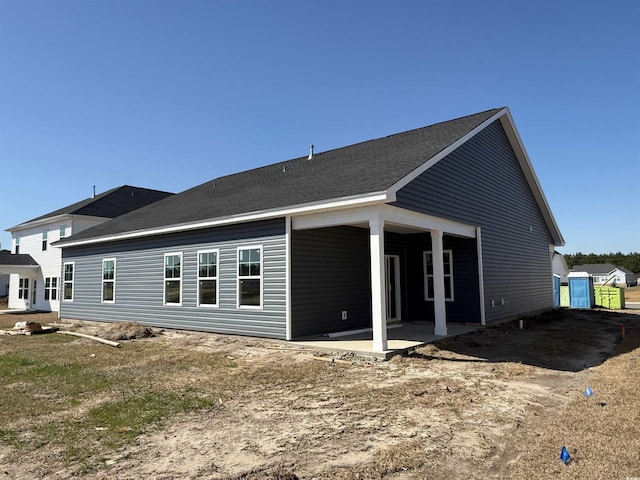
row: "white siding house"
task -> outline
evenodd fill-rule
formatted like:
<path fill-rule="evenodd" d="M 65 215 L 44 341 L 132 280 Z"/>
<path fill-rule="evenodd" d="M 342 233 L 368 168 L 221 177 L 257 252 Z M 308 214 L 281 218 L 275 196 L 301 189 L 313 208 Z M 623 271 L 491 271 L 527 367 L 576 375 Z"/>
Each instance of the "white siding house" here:
<path fill-rule="evenodd" d="M 0 266 L 0 273 L 9 274 L 8 308 L 22 310 L 60 311 L 62 253 L 61 249 L 52 246 L 53 243 L 109 220 L 115 217 L 167 197 L 171 193 L 126 186 L 122 186 L 7 229 L 12 235 L 11 254 L 21 256 L 30 256 L 34 264 L 27 266 L 9 262 Z"/>

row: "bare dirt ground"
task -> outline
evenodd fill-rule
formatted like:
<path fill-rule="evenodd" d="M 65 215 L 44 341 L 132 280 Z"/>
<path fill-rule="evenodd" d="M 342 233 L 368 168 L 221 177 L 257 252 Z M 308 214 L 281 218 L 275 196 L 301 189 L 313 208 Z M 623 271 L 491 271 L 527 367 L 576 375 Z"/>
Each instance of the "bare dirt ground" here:
<path fill-rule="evenodd" d="M 133 341 L 156 342 L 170 349 L 183 348 L 207 352 L 224 351 L 239 364 L 234 374 L 253 380 L 243 393 L 220 401 L 219 407 L 175 416 L 139 436 L 135 444 L 114 452 L 106 452 L 102 469 L 82 475 L 75 466 L 56 463 L 54 446 L 28 458 L 16 457 L 10 447 L 0 444 L 0 478 L 211 479 L 412 479 L 597 478 L 601 479 L 640 476 L 640 461 L 635 455 L 621 460 L 589 457 L 589 449 L 581 446 L 571 465 L 565 465 L 557 458 L 564 442 L 572 448 L 580 431 L 561 434 L 567 413 L 587 407 L 584 389 L 604 374 L 609 375 L 609 359 L 613 353 L 633 368 L 639 354 L 640 311 L 598 311 L 565 310 L 525 320 L 522 331 L 516 322 L 491 327 L 423 347 L 410 354 L 384 362 L 332 352 L 301 350 L 291 344 L 250 338 L 181 331 L 158 331 L 156 337 Z M 68 321 L 61 326 L 94 335 L 107 336 L 108 324 Z M 192 376 L 179 382 L 195 386 L 206 380 L 196 364 L 191 366 Z M 29 315 L 31 321 L 51 322 L 51 314 Z M 597 432 L 583 433 L 588 442 L 602 442 Z M 619 349 L 622 334 L 621 325 L 625 325 L 626 353 Z M 608 409 L 600 405 L 592 415 L 606 416 Z M 572 428 L 581 429 L 579 418 Z"/>

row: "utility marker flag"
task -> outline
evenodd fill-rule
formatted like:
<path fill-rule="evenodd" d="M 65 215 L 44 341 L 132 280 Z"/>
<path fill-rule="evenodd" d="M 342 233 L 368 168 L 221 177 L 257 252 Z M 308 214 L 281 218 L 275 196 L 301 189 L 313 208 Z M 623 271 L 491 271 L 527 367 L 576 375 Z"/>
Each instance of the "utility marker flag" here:
<path fill-rule="evenodd" d="M 563 446 L 560 454 L 560 458 L 563 462 L 564 464 L 568 464 L 568 463 L 570 460 L 570 455 L 566 447 L 564 446 Z"/>

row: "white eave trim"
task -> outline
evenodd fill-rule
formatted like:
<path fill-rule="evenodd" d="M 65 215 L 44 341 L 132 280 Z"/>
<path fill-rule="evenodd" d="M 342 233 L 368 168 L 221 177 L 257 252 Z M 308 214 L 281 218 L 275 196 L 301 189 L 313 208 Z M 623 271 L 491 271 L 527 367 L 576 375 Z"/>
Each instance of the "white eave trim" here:
<path fill-rule="evenodd" d="M 253 212 L 245 214 L 222 217 L 196 222 L 128 232 L 74 241 L 72 236 L 68 241 L 58 241 L 55 246 L 61 248 L 101 243 L 159 235 L 215 227 L 232 224 L 242 223 L 314 212 L 333 210 L 358 206 L 366 206 L 376 204 L 382 204 L 392 200 L 386 191 L 340 198 L 328 201 L 316 202 L 291 206 L 283 209 L 276 209 Z"/>
<path fill-rule="evenodd" d="M 504 108 L 489 118 L 462 137 L 444 149 L 417 168 L 408 175 L 401 179 L 389 188 L 390 195 L 396 196 L 397 192 L 445 157 L 465 143 L 474 136 L 503 115 L 508 112 L 508 108 Z"/>
<path fill-rule="evenodd" d="M 505 108 L 501 113 L 501 123 L 519 161 L 528 182 L 531 187 L 534 197 L 539 206 L 551 233 L 555 246 L 565 246 L 565 241 L 559 229 L 546 198 L 539 181 L 514 122 L 509 109 Z"/>
<path fill-rule="evenodd" d="M 546 222 L 554 242 L 555 246 L 564 246 L 565 242 L 555 220 L 520 136 L 517 130 L 509 109 L 505 107 L 479 125 L 468 133 L 427 161 L 408 175 L 391 186 L 388 190 L 390 197 L 395 197 L 397 192 L 441 160 L 480 132 L 496 120 L 500 119 L 502 125 L 530 186 L 533 194 Z"/>
<path fill-rule="evenodd" d="M 71 214 L 61 214 L 52 217 L 48 217 L 37 220 L 27 222 L 5 229 L 5 231 L 12 233 L 31 228 L 39 227 L 68 220 L 72 220 L 80 218 L 84 220 L 93 221 L 99 221 L 103 222 L 109 220 L 109 217 L 104 217 L 83 215 Z"/>

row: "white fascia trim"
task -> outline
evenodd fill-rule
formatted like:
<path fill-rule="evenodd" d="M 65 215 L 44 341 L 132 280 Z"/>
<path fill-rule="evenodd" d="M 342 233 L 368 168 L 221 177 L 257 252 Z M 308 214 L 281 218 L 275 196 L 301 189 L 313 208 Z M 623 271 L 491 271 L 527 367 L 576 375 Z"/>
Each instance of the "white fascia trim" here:
<path fill-rule="evenodd" d="M 293 206 L 283 209 L 274 209 L 224 217 L 193 223 L 174 225 L 152 229 L 142 230 L 95 238 L 61 243 L 57 242 L 60 248 L 123 240 L 201 229 L 239 223 L 243 223 L 287 216 L 355 206 L 363 206 L 384 203 L 390 200 L 386 191 L 336 199 L 329 201 L 315 202 Z"/>
<path fill-rule="evenodd" d="M 73 221 L 74 219 L 81 218 L 87 220 L 106 221 L 111 219 L 107 217 L 90 216 L 71 214 L 62 214 L 51 217 L 48 217 L 37 220 L 24 223 L 5 229 L 5 231 L 12 233 L 26 229 L 57 223 L 67 220 Z"/>
<path fill-rule="evenodd" d="M 11 274 L 19 274 L 30 273 L 39 271 L 41 267 L 38 265 L 0 265 L 0 275 Z"/>
<path fill-rule="evenodd" d="M 378 205 L 361 208 L 353 208 L 335 211 L 321 212 L 292 218 L 292 230 L 303 230 L 335 226 L 361 224 L 367 228 L 369 220 L 373 218 L 380 218 L 385 224 L 411 227 L 421 230 L 438 230 L 445 233 L 474 239 L 476 235 L 476 227 L 458 222 L 445 219 L 388 205 Z"/>
<path fill-rule="evenodd" d="M 444 233 L 456 235 L 469 238 L 476 238 L 476 227 L 474 226 L 446 219 L 387 205 L 381 207 L 381 218 L 388 224 L 394 224 L 413 227 L 425 230 L 438 230 Z"/>
<path fill-rule="evenodd" d="M 532 192 L 539 206 L 552 235 L 554 242 L 556 246 L 565 246 L 565 241 L 558 227 L 556 222 L 541 186 L 512 117 L 508 107 L 501 112 L 502 116 L 501 123 L 512 146 L 527 180 L 532 189 Z"/>
<path fill-rule="evenodd" d="M 404 187 L 423 173 L 477 134 L 497 119 L 509 112 L 507 108 L 504 108 L 498 112 L 465 135 L 444 149 L 417 168 L 408 175 L 401 179 L 389 188 L 389 192 L 394 198 L 398 191 Z"/>

